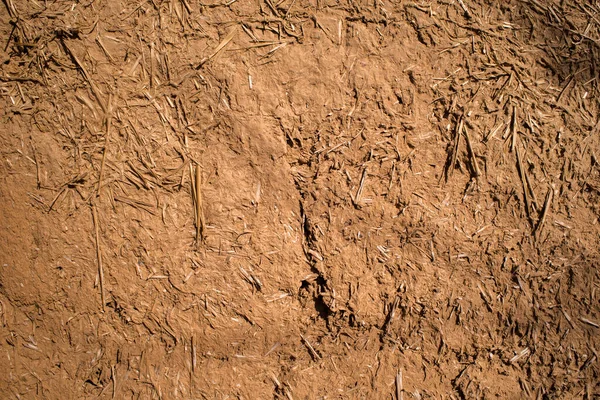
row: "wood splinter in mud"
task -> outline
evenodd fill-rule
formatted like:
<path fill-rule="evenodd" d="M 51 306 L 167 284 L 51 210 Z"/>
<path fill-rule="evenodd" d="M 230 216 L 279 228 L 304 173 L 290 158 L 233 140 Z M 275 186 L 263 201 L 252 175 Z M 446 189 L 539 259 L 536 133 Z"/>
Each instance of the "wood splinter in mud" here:
<path fill-rule="evenodd" d="M 403 379 L 402 370 L 399 370 L 397 375 L 396 378 L 396 399 L 399 400 L 403 400 L 403 390 L 404 392 L 403 385 Z"/>
<path fill-rule="evenodd" d="M 520 152 L 518 145 L 515 148 L 516 153 L 517 165 L 519 175 L 522 185 L 524 203 L 526 215 L 531 225 L 534 226 L 533 220 L 531 214 L 531 203 L 527 183 L 526 173 L 524 169 Z"/>
<path fill-rule="evenodd" d="M 111 378 L 113 385 L 112 398 L 114 399 L 116 395 L 117 385 L 117 381 L 115 367 L 114 365 L 111 365 Z"/>
<path fill-rule="evenodd" d="M 515 151 L 517 136 L 517 108 L 514 104 L 513 106 L 511 119 L 509 125 L 511 137 L 511 141 L 510 150 L 511 152 Z"/>
<path fill-rule="evenodd" d="M 458 156 L 458 152 L 460 144 L 460 139 L 462 134 L 464 122 L 462 116 L 459 121 L 457 129 L 454 136 L 454 141 L 453 146 L 451 152 L 449 165 L 448 163 L 445 171 L 445 175 L 446 183 L 452 175 L 457 162 Z"/>
<path fill-rule="evenodd" d="M 100 293 L 101 295 L 102 311 L 105 312 L 105 297 L 104 278 L 102 258 L 101 254 L 99 236 L 99 224 L 97 212 L 96 208 L 94 204 L 91 205 L 92 211 L 93 220 L 95 231 L 95 240 L 97 257 L 99 278 Z"/>
<path fill-rule="evenodd" d="M 321 359 L 321 356 L 316 352 L 314 348 L 306 338 L 301 334 L 300 336 L 303 342 L 309 351 L 310 354 L 314 361 Z"/>
<path fill-rule="evenodd" d="M 533 234 L 536 235 L 541 233 L 541 230 L 546 220 L 548 211 L 551 203 L 552 197 L 552 192 L 553 194 L 552 188 L 549 188 L 545 200 L 539 219 L 534 229 Z"/>
<path fill-rule="evenodd" d="M 475 178 L 479 178 L 481 176 L 481 172 L 478 164 L 475 152 L 472 146 L 471 139 L 465 124 L 461 123 L 462 127 L 462 133 L 465 136 L 468 153 L 472 166 L 472 172 Z"/>
<path fill-rule="evenodd" d="M 61 40 L 61 43 L 66 51 L 68 53 L 72 60 L 80 71 L 83 77 L 90 87 L 91 91 L 101 108 L 104 113 L 108 112 L 107 111 L 107 105 L 103 101 L 101 92 L 91 78 L 89 73 L 85 67 L 78 58 L 73 51 L 69 48 L 64 40 Z"/>
<path fill-rule="evenodd" d="M 359 188 L 358 188 L 355 196 L 354 197 L 351 193 L 351 198 L 355 207 L 360 209 L 362 197 L 365 182 L 367 175 L 367 168 L 365 167 L 362 172 L 361 179 L 360 178 Z"/>
<path fill-rule="evenodd" d="M 195 173 L 192 178 L 192 193 L 195 205 L 195 213 L 196 235 L 196 243 L 199 244 L 204 240 L 205 228 L 205 222 L 202 204 L 201 183 L 202 185 L 201 171 L 200 166 L 196 166 Z"/>
<path fill-rule="evenodd" d="M 109 139 L 111 131 L 112 119 L 112 105 L 111 107 L 112 99 L 112 94 L 109 94 L 105 122 L 106 130 L 100 169 L 96 195 L 100 197 L 100 191 L 104 173 L 105 165 L 106 161 L 107 149 L 109 143 Z"/>
<path fill-rule="evenodd" d="M 208 62 L 221 52 L 222 49 L 229 44 L 234 37 L 237 32 L 237 28 L 235 27 L 234 27 L 221 42 L 210 55 L 202 59 L 199 63 L 195 68 L 197 70 L 201 68 Z"/>

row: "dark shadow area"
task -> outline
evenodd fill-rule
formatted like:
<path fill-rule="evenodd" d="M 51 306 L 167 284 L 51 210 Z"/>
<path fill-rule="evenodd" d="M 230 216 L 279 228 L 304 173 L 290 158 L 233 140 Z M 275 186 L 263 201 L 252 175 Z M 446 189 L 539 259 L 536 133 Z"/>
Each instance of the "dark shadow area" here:
<path fill-rule="evenodd" d="M 557 102 L 563 98 L 575 85 L 582 85 L 589 93 L 588 97 L 598 96 L 598 65 L 600 58 L 600 9 L 591 2 L 577 2 L 532 0 L 518 3 L 511 11 L 514 23 L 520 26 L 522 36 L 530 44 L 534 45 L 545 53 L 546 57 L 538 59 L 538 63 L 552 72 L 557 77 L 562 90 L 558 97 Z"/>

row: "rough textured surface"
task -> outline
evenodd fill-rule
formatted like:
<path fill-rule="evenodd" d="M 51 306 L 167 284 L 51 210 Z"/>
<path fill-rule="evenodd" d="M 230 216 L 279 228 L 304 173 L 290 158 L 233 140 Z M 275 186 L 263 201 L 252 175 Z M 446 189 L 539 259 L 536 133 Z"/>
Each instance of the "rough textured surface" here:
<path fill-rule="evenodd" d="M 600 215 L 598 80 L 600 8 L 573 1 L 433 1 L 428 3 L 306 0 L 205 2 L 195 0 L 4 2 L 0 7 L 0 202 L 0 393 L 2 398 L 396 399 L 593 398 L 600 396 L 598 357 L 600 330 L 599 277 Z M 202 240 L 196 240 L 195 169 L 201 170 Z"/>

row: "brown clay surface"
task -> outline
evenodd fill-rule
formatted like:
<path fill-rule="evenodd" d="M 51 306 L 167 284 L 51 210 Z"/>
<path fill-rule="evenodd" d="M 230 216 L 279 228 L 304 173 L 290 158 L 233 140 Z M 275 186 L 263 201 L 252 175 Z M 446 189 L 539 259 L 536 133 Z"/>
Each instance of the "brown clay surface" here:
<path fill-rule="evenodd" d="M 141 0 L 3 1 L 0 5 L 0 398 L 31 399 L 542 399 L 599 398 L 600 333 L 600 228 L 600 123 L 599 114 L 600 8 L 590 2 L 547 0 L 514 1 L 260 0 L 255 1 Z"/>

